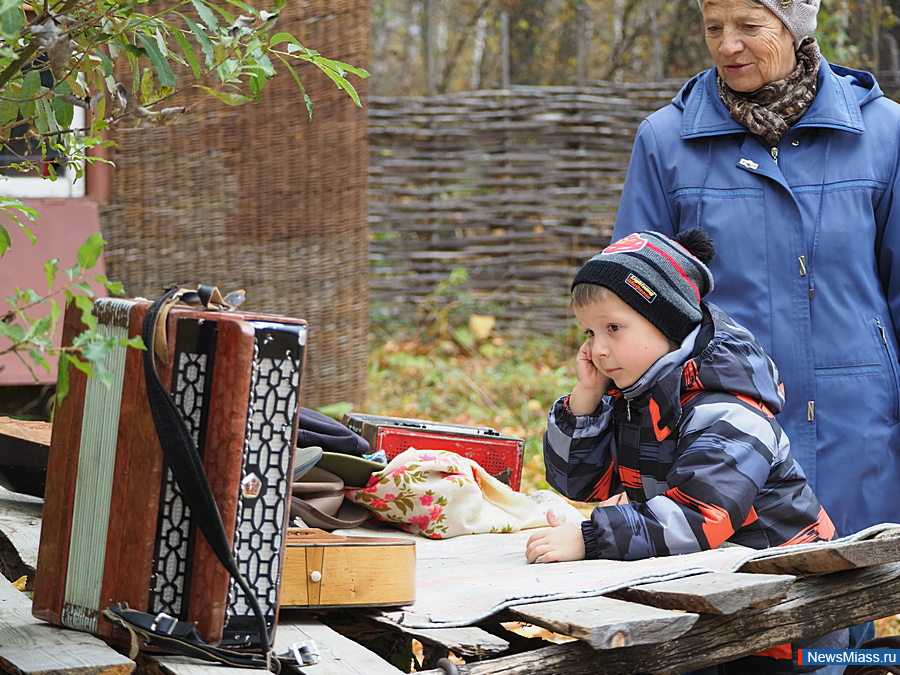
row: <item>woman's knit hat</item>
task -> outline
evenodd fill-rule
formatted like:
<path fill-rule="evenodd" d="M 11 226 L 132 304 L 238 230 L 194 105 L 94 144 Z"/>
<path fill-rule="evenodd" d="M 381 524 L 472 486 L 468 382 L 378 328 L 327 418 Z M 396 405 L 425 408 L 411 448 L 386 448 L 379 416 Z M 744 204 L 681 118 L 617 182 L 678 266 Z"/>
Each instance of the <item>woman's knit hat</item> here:
<path fill-rule="evenodd" d="M 610 290 L 659 329 L 665 336 L 679 344 L 701 320 L 700 299 L 713 289 L 713 275 L 705 264 L 712 260 L 715 254 L 713 243 L 702 229 L 696 228 L 679 233 L 673 240 L 657 232 L 647 231 L 635 233 L 613 243 L 588 261 L 575 276 L 572 287 L 585 283 L 602 286 Z"/>
<path fill-rule="evenodd" d="M 753 0 L 750 4 L 760 4 L 764 6 L 777 16 L 792 35 L 794 39 L 795 47 L 799 47 L 800 43 L 816 29 L 818 12 L 821 0 Z M 698 0 L 698 4 L 702 10 L 706 0 Z"/>

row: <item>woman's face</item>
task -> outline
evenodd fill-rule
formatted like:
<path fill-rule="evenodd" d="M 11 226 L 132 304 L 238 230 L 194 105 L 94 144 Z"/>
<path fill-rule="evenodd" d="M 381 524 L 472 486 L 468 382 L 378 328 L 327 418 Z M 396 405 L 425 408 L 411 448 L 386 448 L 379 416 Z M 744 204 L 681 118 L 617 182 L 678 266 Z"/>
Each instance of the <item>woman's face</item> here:
<path fill-rule="evenodd" d="M 766 84 L 786 77 L 797 67 L 793 37 L 777 16 L 765 7 L 749 4 L 744 0 L 707 0 L 703 6 L 703 16 L 706 42 L 720 76 L 731 89 L 740 92 L 752 92 Z"/>

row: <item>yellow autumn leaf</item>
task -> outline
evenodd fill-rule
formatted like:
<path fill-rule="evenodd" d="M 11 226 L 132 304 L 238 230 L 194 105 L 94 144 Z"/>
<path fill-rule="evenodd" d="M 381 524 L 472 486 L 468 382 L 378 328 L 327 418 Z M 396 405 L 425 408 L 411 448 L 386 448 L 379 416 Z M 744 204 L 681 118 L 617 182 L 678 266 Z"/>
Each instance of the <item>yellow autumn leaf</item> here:
<path fill-rule="evenodd" d="M 489 337 L 496 323 L 496 316 L 488 315 L 471 314 L 469 318 L 468 324 L 471 331 L 478 340 L 483 340 Z"/>

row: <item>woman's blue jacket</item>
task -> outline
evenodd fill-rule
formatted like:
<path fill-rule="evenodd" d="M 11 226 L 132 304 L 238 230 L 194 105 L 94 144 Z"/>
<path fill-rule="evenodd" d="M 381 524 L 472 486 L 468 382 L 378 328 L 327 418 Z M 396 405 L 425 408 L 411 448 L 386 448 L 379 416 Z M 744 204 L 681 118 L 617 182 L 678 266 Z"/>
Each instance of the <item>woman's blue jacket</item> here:
<path fill-rule="evenodd" d="M 707 296 L 753 333 L 777 366 L 785 385 L 786 405 L 778 419 L 790 438 L 792 451 L 840 534 L 845 535 L 879 522 L 900 522 L 900 392 L 897 335 L 900 330 L 900 207 L 900 106 L 884 97 L 872 74 L 829 64 L 822 58 L 816 96 L 810 108 L 773 149 L 732 119 L 718 95 L 714 69 L 691 78 L 672 102 L 643 121 L 638 131 L 615 226 L 614 240 L 638 230 L 655 230 L 667 235 L 698 226 L 709 232 L 718 252 L 711 266 L 716 288 Z"/>

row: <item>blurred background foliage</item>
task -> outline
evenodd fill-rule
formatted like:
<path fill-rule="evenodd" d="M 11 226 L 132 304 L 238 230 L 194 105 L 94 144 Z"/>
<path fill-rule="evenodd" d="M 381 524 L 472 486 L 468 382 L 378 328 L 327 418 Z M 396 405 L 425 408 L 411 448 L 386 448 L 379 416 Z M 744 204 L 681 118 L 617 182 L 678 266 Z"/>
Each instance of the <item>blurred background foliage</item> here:
<path fill-rule="evenodd" d="M 571 85 L 585 81 L 645 82 L 687 77 L 712 65 L 702 37 L 699 7 L 695 1 L 647 0 L 372 0 L 373 49 L 371 94 L 378 96 L 419 96 L 429 93 L 428 75 L 430 71 L 432 94 L 504 87 L 504 82 L 515 85 Z M 834 0 L 821 6 L 817 35 L 826 58 L 833 62 L 877 73 L 887 93 L 896 97 L 900 64 L 898 51 L 900 0 Z"/>

